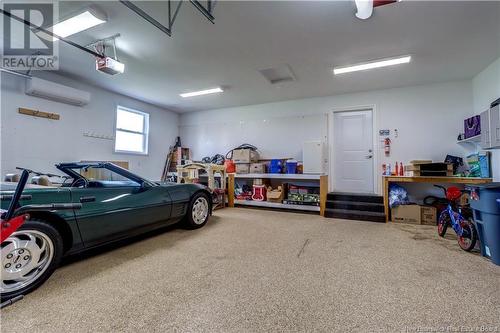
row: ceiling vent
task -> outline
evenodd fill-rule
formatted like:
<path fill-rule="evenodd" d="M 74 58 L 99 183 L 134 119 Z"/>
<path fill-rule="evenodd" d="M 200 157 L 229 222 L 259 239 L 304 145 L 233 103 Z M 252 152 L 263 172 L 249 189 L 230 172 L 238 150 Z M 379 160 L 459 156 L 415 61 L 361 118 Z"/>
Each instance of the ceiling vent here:
<path fill-rule="evenodd" d="M 276 84 L 294 81 L 296 80 L 295 76 L 291 68 L 288 64 L 284 64 L 276 67 L 264 69 L 260 69 L 259 72 L 272 84 Z"/>

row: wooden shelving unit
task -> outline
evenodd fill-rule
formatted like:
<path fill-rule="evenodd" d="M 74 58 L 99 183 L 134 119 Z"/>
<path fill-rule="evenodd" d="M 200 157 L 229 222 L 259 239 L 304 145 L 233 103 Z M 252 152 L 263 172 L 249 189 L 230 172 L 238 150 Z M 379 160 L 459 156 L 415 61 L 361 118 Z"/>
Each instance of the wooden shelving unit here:
<path fill-rule="evenodd" d="M 321 216 L 324 216 L 326 205 L 326 201 L 328 190 L 328 175 L 310 174 L 228 174 L 228 206 L 233 207 L 237 205 L 270 208 L 285 209 L 319 212 Z M 234 192 L 235 188 L 235 179 L 278 179 L 289 180 L 312 181 L 318 181 L 320 189 L 320 206 L 299 205 L 279 203 L 264 201 L 240 200 L 235 200 Z"/>
<path fill-rule="evenodd" d="M 383 183 L 383 187 L 384 207 L 386 218 L 386 222 L 389 222 L 390 213 L 389 202 L 389 187 L 391 183 L 419 183 L 442 184 L 444 183 L 449 184 L 457 184 L 474 185 L 487 184 L 492 182 L 491 178 L 462 177 L 454 177 L 456 176 L 448 177 L 424 176 L 406 177 L 408 176 L 383 176 L 382 179 Z"/>

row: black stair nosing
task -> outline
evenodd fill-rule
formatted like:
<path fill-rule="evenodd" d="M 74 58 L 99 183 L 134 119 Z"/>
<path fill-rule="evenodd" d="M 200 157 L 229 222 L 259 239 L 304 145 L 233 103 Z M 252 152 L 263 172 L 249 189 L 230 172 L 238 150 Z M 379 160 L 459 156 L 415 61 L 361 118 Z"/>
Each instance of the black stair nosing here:
<path fill-rule="evenodd" d="M 381 203 L 362 202 L 352 201 L 331 201 L 329 200 L 325 202 L 327 208 L 337 209 L 356 210 L 361 211 L 384 212 L 384 205 Z"/>
<path fill-rule="evenodd" d="M 347 192 L 331 191 L 332 192 L 328 192 L 328 194 L 337 195 L 358 196 L 378 196 L 377 194 L 373 193 L 352 192 Z"/>
<path fill-rule="evenodd" d="M 332 193 L 328 193 L 327 198 L 328 201 L 351 201 L 360 202 L 379 203 L 383 204 L 383 197 L 381 196 L 376 195 L 356 194 L 348 194 Z"/>
<path fill-rule="evenodd" d="M 379 222 L 385 222 L 385 213 L 352 210 L 336 209 L 330 209 L 326 208 L 325 215 L 327 217 L 339 218 L 343 219 L 356 220 L 364 221 Z"/>

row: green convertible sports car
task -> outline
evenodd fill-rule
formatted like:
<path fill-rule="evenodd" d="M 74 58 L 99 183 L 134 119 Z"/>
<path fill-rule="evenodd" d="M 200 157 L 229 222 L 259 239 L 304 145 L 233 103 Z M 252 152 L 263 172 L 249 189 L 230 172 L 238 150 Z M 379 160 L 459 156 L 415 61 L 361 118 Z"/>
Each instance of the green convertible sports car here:
<path fill-rule="evenodd" d="M 20 194 L 19 201 L 15 203 L 17 215 L 28 212 L 29 218 L 1 243 L 1 299 L 3 300 L 31 292 L 48 279 L 60 262 L 62 257 L 114 241 L 180 222 L 187 228 L 194 229 L 204 226 L 212 213 L 212 195 L 206 187 L 196 184 L 157 183 L 147 180 L 111 163 L 103 162 L 95 162 L 89 163 L 80 162 L 76 163 L 62 163 L 55 166 L 65 174 L 64 181 L 57 185 L 47 182 L 45 186 L 29 184 Z M 14 199 L 16 183 L 2 183 L 0 195 L 3 218 Z"/>

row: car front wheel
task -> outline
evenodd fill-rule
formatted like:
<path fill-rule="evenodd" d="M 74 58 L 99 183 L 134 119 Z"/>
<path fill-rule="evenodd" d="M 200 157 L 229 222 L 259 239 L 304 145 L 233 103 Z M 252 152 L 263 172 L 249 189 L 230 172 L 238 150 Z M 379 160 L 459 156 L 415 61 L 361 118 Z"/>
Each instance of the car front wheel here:
<path fill-rule="evenodd" d="M 36 289 L 47 280 L 57 267 L 61 259 L 63 250 L 63 242 L 61 237 L 57 230 L 45 221 L 32 219 L 27 221 L 15 232 L 6 239 L 1 245 L 1 280 L 0 292 L 2 301 L 21 295 L 26 294 Z"/>
<path fill-rule="evenodd" d="M 201 227 L 205 225 L 209 218 L 211 209 L 211 202 L 209 196 L 203 192 L 199 192 L 192 197 L 189 206 L 185 220 L 185 226 L 190 229 L 196 229 Z"/>

